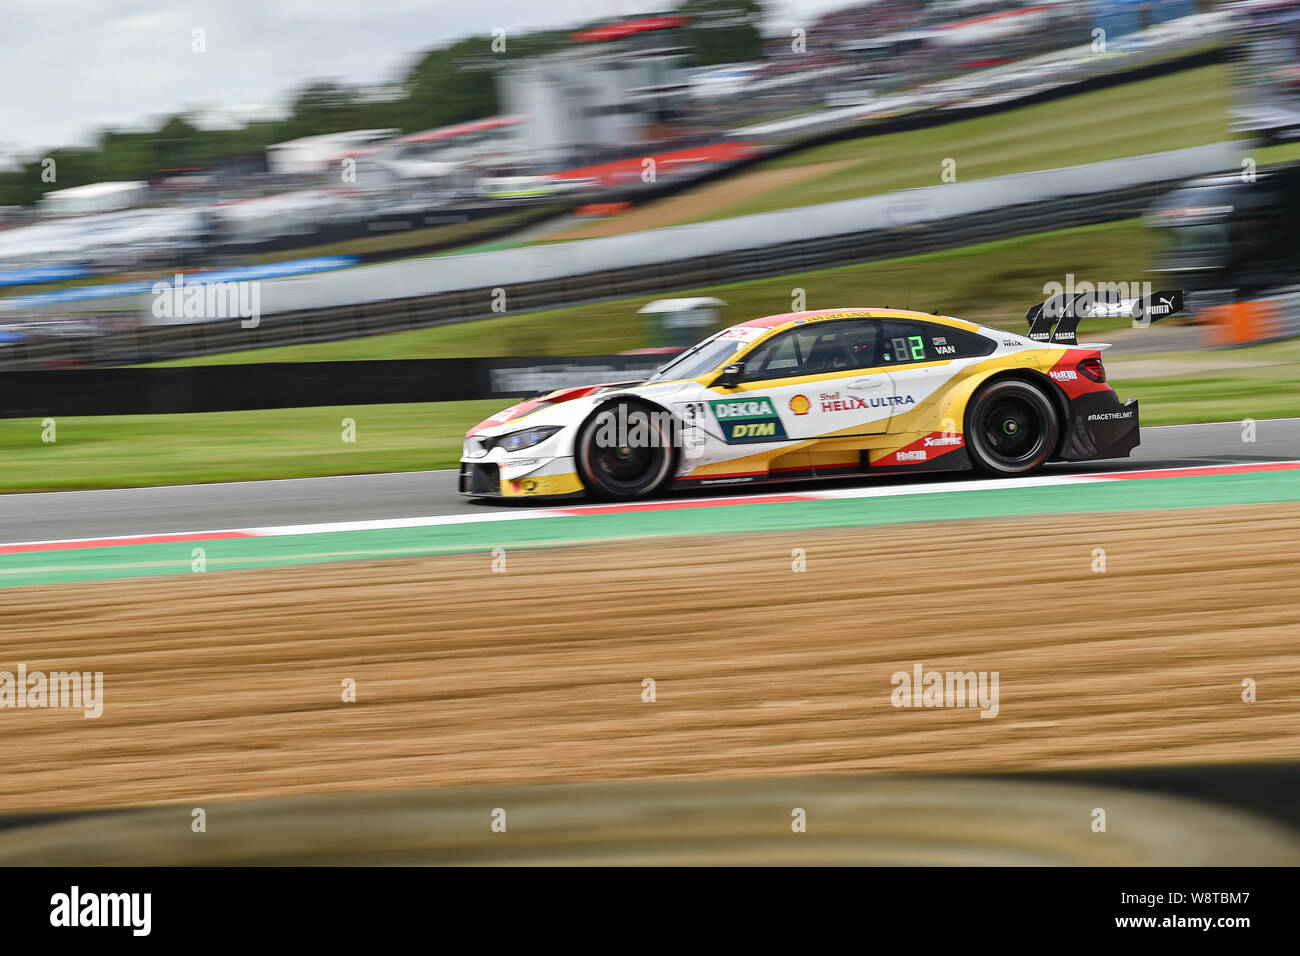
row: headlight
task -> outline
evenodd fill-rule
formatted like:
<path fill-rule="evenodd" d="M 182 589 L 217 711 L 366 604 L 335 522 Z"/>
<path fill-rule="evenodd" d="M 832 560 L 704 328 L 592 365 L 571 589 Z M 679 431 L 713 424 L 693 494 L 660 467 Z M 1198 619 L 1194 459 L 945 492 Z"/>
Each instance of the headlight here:
<path fill-rule="evenodd" d="M 543 426 L 512 432 L 491 441 L 492 446 L 499 447 L 508 453 L 522 450 L 539 444 L 561 430 L 561 426 Z"/>

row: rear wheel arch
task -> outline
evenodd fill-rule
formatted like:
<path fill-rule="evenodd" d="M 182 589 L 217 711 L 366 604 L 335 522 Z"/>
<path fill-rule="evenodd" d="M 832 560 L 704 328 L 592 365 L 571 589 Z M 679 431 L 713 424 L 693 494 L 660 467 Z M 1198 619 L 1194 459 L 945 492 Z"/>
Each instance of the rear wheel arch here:
<path fill-rule="evenodd" d="M 1025 370 L 1013 370 L 988 376 L 975 385 L 964 410 L 965 445 L 974 468 L 987 474 L 1011 476 L 1031 473 L 1058 455 L 1068 429 L 1069 418 L 1063 412 L 1059 388 L 1045 376 Z M 1005 419 L 1003 429 L 989 428 L 986 415 Z"/>
<path fill-rule="evenodd" d="M 1059 384 L 1046 375 L 1034 369 L 1025 368 L 994 371 L 979 381 L 972 391 L 966 402 L 967 408 L 979 393 L 992 382 L 1004 380 L 1018 380 L 1037 388 L 1052 401 L 1057 413 L 1059 426 L 1059 434 L 1054 448 L 1049 456 L 1049 460 L 1057 459 L 1066 444 L 1071 421 L 1069 400 Z M 963 420 L 966 415 L 963 409 Z"/>

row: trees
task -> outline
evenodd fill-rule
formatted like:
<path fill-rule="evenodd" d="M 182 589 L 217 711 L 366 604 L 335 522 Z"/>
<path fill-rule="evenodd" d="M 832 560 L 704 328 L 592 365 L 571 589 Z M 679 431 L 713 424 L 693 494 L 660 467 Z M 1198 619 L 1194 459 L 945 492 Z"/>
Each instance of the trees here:
<path fill-rule="evenodd" d="M 306 136 L 364 128 L 397 128 L 407 133 L 491 116 L 500 111 L 494 74 L 512 61 L 559 51 L 570 45 L 570 29 L 494 36 L 490 34 L 466 38 L 426 52 L 405 71 L 395 98 L 378 98 L 364 88 L 326 79 L 311 81 L 295 94 L 289 116 L 282 121 L 253 124 L 241 130 L 203 130 L 182 115 L 170 116 L 153 132 L 104 131 L 90 149 L 57 149 L 26 164 L 20 169 L 0 173 L 0 205 L 32 205 L 48 190 L 107 180 L 154 179 L 168 170 L 208 166 L 223 160 L 263 152 L 269 144 Z M 677 12 L 692 18 L 685 32 L 700 65 L 756 59 L 761 51 L 762 0 L 686 0 Z M 57 170 L 56 183 L 43 181 L 41 159 L 54 158 Z"/>
<path fill-rule="evenodd" d="M 691 23 L 685 30 L 689 45 L 694 48 L 695 62 L 700 65 L 740 62 L 759 59 L 762 51 L 762 26 L 765 15 L 762 0 L 686 0 L 676 12 L 691 19 Z"/>

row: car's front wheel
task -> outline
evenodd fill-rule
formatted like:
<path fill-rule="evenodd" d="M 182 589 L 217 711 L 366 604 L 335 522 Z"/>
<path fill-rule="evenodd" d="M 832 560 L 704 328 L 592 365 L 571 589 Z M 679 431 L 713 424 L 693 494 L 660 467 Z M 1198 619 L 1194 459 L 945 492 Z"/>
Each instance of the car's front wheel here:
<path fill-rule="evenodd" d="M 673 424 L 669 413 L 652 409 L 638 402 L 620 401 L 603 407 L 590 417 L 580 430 L 575 451 L 581 479 L 589 491 L 599 497 L 612 500 L 625 500 L 646 497 L 665 486 L 671 477 L 675 454 Z"/>
<path fill-rule="evenodd" d="M 968 407 L 966 419 L 966 446 L 975 469 L 990 475 L 1016 475 L 1029 473 L 1042 466 L 1054 451 L 1060 432 L 1059 416 L 1050 398 L 1031 384 L 1014 378 L 992 382 L 980 390 Z"/>

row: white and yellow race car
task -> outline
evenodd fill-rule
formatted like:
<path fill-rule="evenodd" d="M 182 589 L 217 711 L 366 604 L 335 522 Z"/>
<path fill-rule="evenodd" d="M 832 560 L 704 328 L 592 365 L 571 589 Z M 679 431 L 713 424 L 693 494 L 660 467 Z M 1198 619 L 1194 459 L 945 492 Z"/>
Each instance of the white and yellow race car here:
<path fill-rule="evenodd" d="M 1028 310 L 1028 337 L 947 316 L 892 309 L 847 309 L 783 314 L 746 321 L 717 333 L 676 357 L 645 381 L 569 388 L 516 404 L 469 430 L 464 445 L 458 489 L 469 497 L 550 498 L 589 495 L 607 499 L 637 499 L 674 489 L 828 477 L 975 469 L 989 475 L 1024 475 L 1053 460 L 1072 461 L 1124 457 L 1140 442 L 1137 401 L 1122 403 L 1107 382 L 1099 345 L 1079 345 L 1075 335 L 1080 319 L 1105 313 L 1147 322 L 1165 318 L 1182 308 L 1181 292 L 1161 292 L 1144 298 L 1102 301 L 1092 294 L 1055 297 Z"/>

